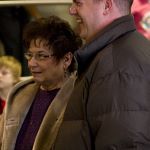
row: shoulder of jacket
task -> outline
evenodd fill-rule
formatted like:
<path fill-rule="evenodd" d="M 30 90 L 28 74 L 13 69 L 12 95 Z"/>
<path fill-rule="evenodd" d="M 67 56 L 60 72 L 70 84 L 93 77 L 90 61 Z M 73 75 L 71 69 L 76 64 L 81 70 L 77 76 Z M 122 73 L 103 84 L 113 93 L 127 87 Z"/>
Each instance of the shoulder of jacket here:
<path fill-rule="evenodd" d="M 13 96 L 20 90 L 26 89 L 24 88 L 30 85 L 34 85 L 32 86 L 36 85 L 35 80 L 34 82 L 33 78 L 27 80 L 21 81 L 14 86 L 10 93 L 8 97 L 8 99 L 11 99 L 9 98 Z"/>
<path fill-rule="evenodd" d="M 23 87 L 30 84 L 34 84 L 36 82 L 32 79 L 34 78 L 29 78 L 31 79 L 24 80 L 19 82 L 14 86 L 13 90 Z"/>

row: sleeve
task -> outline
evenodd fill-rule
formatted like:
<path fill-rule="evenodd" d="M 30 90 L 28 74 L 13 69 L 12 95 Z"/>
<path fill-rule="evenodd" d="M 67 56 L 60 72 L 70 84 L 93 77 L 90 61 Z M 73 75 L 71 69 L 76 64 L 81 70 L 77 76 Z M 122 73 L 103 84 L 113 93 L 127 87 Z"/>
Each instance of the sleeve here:
<path fill-rule="evenodd" d="M 95 150 L 146 150 L 150 149 L 150 87 L 149 83 L 144 75 L 135 75 L 128 73 L 116 72 L 102 77 L 96 76 L 91 85 L 89 91 L 89 95 L 87 107 L 87 114 L 90 128 L 91 128 L 93 143 Z"/>

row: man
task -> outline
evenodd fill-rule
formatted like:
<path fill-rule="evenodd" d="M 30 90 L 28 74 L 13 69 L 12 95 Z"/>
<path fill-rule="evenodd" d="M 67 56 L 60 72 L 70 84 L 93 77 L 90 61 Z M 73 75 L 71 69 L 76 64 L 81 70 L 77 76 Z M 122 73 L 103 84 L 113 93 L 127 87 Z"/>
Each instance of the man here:
<path fill-rule="evenodd" d="M 134 24 L 134 20 L 130 12 L 132 0 L 75 0 L 70 8 L 70 14 L 75 17 L 79 25 L 79 32 L 81 37 L 85 39 L 86 45 L 75 54 L 78 62 L 78 77 L 76 81 L 74 89 L 64 115 L 64 119 L 62 123 L 54 145 L 54 150 L 150 150 L 150 69 L 150 42 L 137 32 Z"/>

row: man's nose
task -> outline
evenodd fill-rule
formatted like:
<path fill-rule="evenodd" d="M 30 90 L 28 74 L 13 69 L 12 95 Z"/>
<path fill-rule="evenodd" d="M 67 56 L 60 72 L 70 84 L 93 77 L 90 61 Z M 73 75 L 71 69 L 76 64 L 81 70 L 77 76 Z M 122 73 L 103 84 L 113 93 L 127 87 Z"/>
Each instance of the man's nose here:
<path fill-rule="evenodd" d="M 74 4 L 72 4 L 69 9 L 70 16 L 71 15 L 75 15 L 76 13 L 76 8 Z"/>

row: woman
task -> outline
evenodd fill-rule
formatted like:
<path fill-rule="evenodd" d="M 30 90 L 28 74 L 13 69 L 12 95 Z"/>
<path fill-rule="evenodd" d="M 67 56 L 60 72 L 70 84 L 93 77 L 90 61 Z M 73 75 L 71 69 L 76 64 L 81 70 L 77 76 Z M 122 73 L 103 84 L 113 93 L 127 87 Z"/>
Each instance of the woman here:
<path fill-rule="evenodd" d="M 71 28 L 68 23 L 59 18 L 55 16 L 50 16 L 52 17 L 39 19 L 33 22 L 29 23 L 24 32 L 24 39 L 26 47 L 28 50 L 25 56 L 28 61 L 28 66 L 33 77 L 33 79 L 22 82 L 15 87 L 12 91 L 9 97 L 5 116 L 3 137 L 2 144 L 2 149 L 15 150 L 42 150 L 51 149 L 59 128 L 59 124 L 60 124 L 63 117 L 63 113 L 67 104 L 68 97 L 72 91 L 73 85 L 75 78 L 73 75 L 68 79 L 69 75 L 73 70 L 73 65 L 71 65 L 72 60 L 74 51 L 81 46 L 81 39 L 75 34 Z"/>

